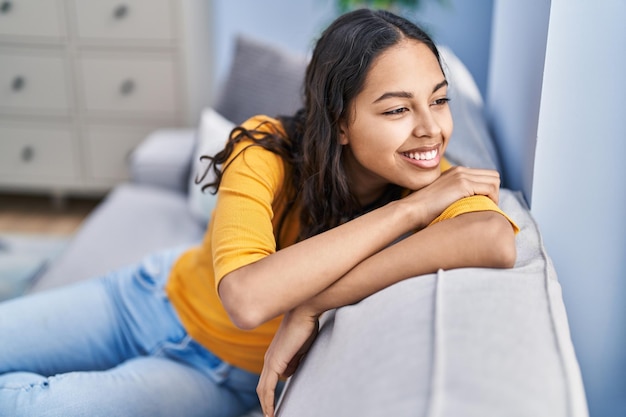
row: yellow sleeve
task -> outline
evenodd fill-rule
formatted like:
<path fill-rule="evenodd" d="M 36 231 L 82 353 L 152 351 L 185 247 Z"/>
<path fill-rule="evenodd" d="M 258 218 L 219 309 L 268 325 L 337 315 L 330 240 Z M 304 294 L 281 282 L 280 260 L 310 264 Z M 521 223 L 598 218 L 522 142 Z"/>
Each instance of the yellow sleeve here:
<path fill-rule="evenodd" d="M 494 211 L 504 216 L 511 224 L 516 235 L 520 230 L 513 220 L 508 217 L 489 197 L 481 195 L 476 195 L 468 197 L 456 201 L 447 208 L 436 218 L 429 224 L 429 226 L 444 220 L 453 218 L 465 213 L 484 211 Z"/>
<path fill-rule="evenodd" d="M 250 139 L 237 144 L 224 172 L 219 189 L 216 206 L 212 216 L 212 255 L 216 289 L 224 275 L 236 269 L 254 262 L 276 251 L 276 244 L 272 220 L 274 216 L 272 204 L 283 183 L 284 177 L 284 167 L 282 159 L 274 153 L 254 144 Z M 272 119 L 255 118 L 245 123 L 244 128 L 256 129 L 260 121 L 272 121 Z M 265 130 L 272 128 L 270 124 L 259 128 Z"/>

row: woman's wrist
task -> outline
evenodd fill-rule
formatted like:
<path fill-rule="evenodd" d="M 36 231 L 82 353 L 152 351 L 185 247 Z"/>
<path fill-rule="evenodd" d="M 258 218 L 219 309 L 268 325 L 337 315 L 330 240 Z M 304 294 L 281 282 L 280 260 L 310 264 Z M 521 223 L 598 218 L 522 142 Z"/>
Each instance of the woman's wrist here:
<path fill-rule="evenodd" d="M 295 314 L 309 317 L 313 319 L 317 319 L 325 312 L 320 310 L 312 298 L 304 303 L 303 303 L 296 307 L 292 310 L 292 314 Z"/>
<path fill-rule="evenodd" d="M 424 228 L 430 223 L 427 220 L 427 211 L 423 202 L 413 197 L 409 196 L 391 203 L 392 204 L 397 204 L 397 211 L 398 209 L 403 223 L 410 225 L 408 232 L 413 232 Z"/>

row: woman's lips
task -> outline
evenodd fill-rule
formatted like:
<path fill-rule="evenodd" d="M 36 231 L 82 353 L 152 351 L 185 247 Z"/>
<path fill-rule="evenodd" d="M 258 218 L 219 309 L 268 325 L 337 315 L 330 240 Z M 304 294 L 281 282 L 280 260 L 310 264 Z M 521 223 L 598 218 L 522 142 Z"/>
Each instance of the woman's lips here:
<path fill-rule="evenodd" d="M 401 155 L 410 163 L 421 168 L 433 168 L 438 166 L 440 162 L 440 145 L 435 147 L 425 148 L 421 148 L 405 152 L 401 152 Z"/>

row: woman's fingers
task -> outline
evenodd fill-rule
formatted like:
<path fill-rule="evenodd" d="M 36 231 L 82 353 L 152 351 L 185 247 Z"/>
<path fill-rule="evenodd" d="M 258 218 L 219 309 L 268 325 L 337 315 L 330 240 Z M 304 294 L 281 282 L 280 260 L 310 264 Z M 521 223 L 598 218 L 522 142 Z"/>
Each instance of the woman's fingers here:
<path fill-rule="evenodd" d="M 424 210 L 422 210 L 423 215 L 421 224 L 428 224 L 449 206 L 455 202 L 463 198 L 475 195 L 485 195 L 497 204 L 499 203 L 500 176 L 498 172 L 494 170 L 484 169 L 476 169 L 464 167 L 453 167 L 442 174 L 439 178 L 429 185 L 417 191 L 414 198 Z"/>
<path fill-rule="evenodd" d="M 278 374 L 264 367 L 257 388 L 257 394 L 259 398 L 263 412 L 265 417 L 274 417 L 274 407 L 275 391 L 279 376 Z"/>
<path fill-rule="evenodd" d="M 317 317 L 299 314 L 294 309 L 285 315 L 266 353 L 263 367 L 257 388 L 257 393 L 265 416 L 274 417 L 275 388 L 280 377 L 288 377 L 294 373 L 303 357 L 309 349 L 317 335 L 319 326 Z"/>
<path fill-rule="evenodd" d="M 500 179 L 499 175 L 494 176 L 474 173 L 467 173 L 461 180 L 461 185 L 467 194 L 463 197 L 468 197 L 472 195 L 484 195 L 490 198 L 497 204 L 499 199 Z"/>

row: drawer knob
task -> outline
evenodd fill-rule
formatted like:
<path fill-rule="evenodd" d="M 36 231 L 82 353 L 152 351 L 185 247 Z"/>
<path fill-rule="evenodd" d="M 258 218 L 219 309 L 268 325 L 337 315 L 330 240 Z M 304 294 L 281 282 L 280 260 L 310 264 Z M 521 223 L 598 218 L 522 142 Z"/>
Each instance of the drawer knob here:
<path fill-rule="evenodd" d="M 135 83 L 132 79 L 127 79 L 122 82 L 120 86 L 120 93 L 123 95 L 130 95 L 135 89 L 136 88 Z"/>
<path fill-rule="evenodd" d="M 12 9 L 13 6 L 11 1 L 2 1 L 2 3 L 0 5 L 0 13 L 4 14 L 8 14 Z"/>
<path fill-rule="evenodd" d="M 128 6 L 124 4 L 121 4 L 116 7 L 113 12 L 113 16 L 117 19 L 121 19 L 128 15 L 129 10 Z"/>
<path fill-rule="evenodd" d="M 24 89 L 26 81 L 25 80 L 22 76 L 17 76 L 13 79 L 12 86 L 13 91 L 17 91 L 16 92 Z"/>
<path fill-rule="evenodd" d="M 26 146 L 22 149 L 21 156 L 21 157 L 24 162 L 28 162 L 32 161 L 35 155 L 35 151 L 33 147 L 31 146 Z"/>

